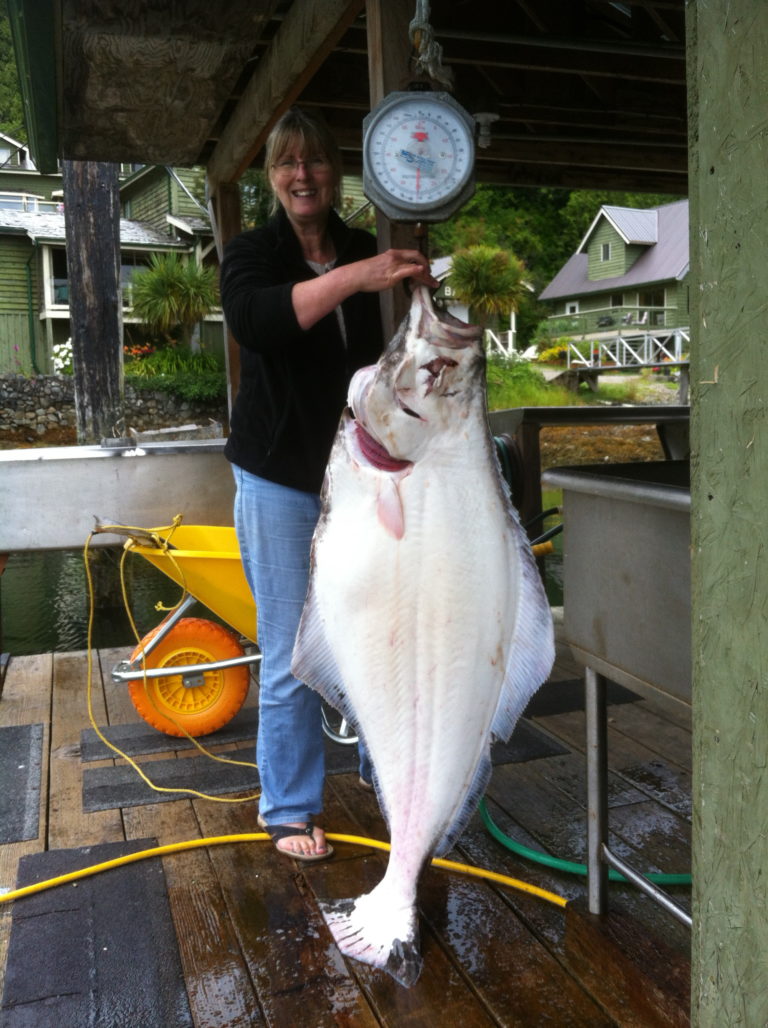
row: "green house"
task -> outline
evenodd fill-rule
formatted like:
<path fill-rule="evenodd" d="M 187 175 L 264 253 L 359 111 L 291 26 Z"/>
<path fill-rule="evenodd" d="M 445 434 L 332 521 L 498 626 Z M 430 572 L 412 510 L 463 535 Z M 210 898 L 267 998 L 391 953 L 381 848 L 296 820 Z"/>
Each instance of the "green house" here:
<path fill-rule="evenodd" d="M 7 164 L 0 172 L 0 373 L 44 374 L 53 371 L 53 346 L 66 341 L 70 335 L 65 222 L 61 174 L 38 175 L 22 144 L 0 134 L 0 150 L 8 153 Z M 131 280 L 136 271 L 147 265 L 152 254 L 178 252 L 201 264 L 217 261 L 209 218 L 192 193 L 195 171 L 157 166 L 122 166 L 120 240 L 123 331 L 126 343 L 133 341 L 142 331 L 131 310 Z M 215 311 L 202 326 L 202 339 L 211 346 L 223 347 L 222 315 Z"/>
<path fill-rule="evenodd" d="M 548 324 L 550 338 L 598 339 L 621 334 L 666 331 L 689 327 L 689 285 L 688 200 L 682 200 L 651 209 L 636 209 L 604 205 L 594 219 L 577 250 L 539 296 L 551 307 Z"/>

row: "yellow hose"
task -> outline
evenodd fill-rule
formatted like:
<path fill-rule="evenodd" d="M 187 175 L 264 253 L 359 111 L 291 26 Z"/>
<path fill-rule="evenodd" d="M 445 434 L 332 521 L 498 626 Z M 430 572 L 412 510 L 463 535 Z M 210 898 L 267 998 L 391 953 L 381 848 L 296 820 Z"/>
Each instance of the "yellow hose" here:
<path fill-rule="evenodd" d="M 229 843 L 270 841 L 267 833 L 244 833 L 189 840 L 160 846 L 132 853 L 5 893 L 0 896 L 0 903 L 7 903 L 29 895 L 151 857 L 163 856 L 188 850 Z M 568 902 L 565 898 L 516 879 L 483 869 L 438 858 L 431 860 L 433 866 L 489 880 L 534 895 L 560 907 L 565 907 Z M 326 837 L 332 841 L 358 844 L 386 851 L 390 850 L 390 844 L 354 835 L 327 833 Z"/>

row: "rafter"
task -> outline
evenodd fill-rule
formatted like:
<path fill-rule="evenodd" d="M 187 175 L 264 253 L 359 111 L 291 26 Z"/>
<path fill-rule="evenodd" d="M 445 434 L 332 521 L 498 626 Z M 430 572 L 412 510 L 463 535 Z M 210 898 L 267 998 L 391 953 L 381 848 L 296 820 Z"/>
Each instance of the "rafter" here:
<path fill-rule="evenodd" d="M 208 177 L 211 182 L 229 182 L 239 178 L 263 146 L 269 131 L 278 118 L 294 103 L 317 69 L 328 56 L 363 7 L 365 0 L 325 0 L 321 5 L 312 0 L 295 0 L 255 72 L 230 118 L 208 163 Z"/>

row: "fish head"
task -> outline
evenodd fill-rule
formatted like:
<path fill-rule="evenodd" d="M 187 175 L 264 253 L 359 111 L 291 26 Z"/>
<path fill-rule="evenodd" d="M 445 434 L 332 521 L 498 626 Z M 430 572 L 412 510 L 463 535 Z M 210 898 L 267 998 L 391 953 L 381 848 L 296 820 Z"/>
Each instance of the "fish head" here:
<path fill-rule="evenodd" d="M 357 371 L 350 384 L 348 401 L 360 434 L 380 448 L 382 461 L 387 456 L 393 460 L 415 462 L 423 456 L 433 440 L 462 425 L 472 413 L 485 412 L 485 357 L 481 344 L 482 328 L 462 322 L 446 312 L 435 310 L 429 290 L 419 285 L 414 292 L 409 313 L 377 364 Z"/>

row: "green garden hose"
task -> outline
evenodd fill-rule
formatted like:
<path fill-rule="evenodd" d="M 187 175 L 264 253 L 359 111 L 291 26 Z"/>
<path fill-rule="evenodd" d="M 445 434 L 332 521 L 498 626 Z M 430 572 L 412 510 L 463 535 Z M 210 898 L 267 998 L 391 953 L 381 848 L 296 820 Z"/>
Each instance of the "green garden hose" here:
<path fill-rule="evenodd" d="M 479 809 L 485 828 L 499 843 L 517 855 L 548 867 L 571 874 L 587 875 L 586 865 L 564 860 L 522 845 L 503 833 L 492 819 L 488 811 L 485 799 L 480 800 Z M 692 881 L 691 874 L 678 874 L 649 873 L 643 876 L 654 884 L 667 885 L 690 885 Z M 625 877 L 613 869 L 609 869 L 608 876 L 611 881 L 625 881 Z"/>

